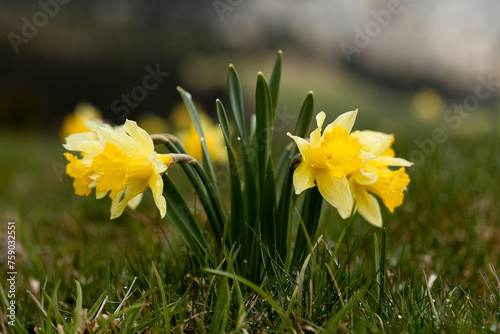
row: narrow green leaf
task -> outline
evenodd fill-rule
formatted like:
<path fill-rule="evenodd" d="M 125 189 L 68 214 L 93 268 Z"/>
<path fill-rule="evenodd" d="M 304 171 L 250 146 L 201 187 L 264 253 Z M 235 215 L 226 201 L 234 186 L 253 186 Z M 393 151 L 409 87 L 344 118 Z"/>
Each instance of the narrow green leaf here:
<path fill-rule="evenodd" d="M 320 215 L 323 199 L 316 186 L 307 190 L 305 196 L 300 218 L 302 219 L 306 227 L 308 235 L 314 238 L 319 222 Z M 298 265 L 303 257 L 306 244 L 306 238 L 302 230 L 299 225 L 299 230 L 297 234 L 292 261 L 292 266 Z"/>
<path fill-rule="evenodd" d="M 210 183 L 209 178 L 205 171 L 200 164 L 196 163 L 196 164 L 191 165 L 194 169 L 199 177 L 202 183 L 205 187 L 210 204 L 215 213 L 216 224 L 215 228 L 218 229 L 218 233 L 221 233 L 220 235 L 222 238 L 222 233 L 225 228 L 225 224 L 226 220 L 221 205 L 221 201 L 220 197 L 216 191 L 214 184 Z M 204 204 L 208 206 L 209 204 Z"/>
<path fill-rule="evenodd" d="M 277 240 L 276 215 L 276 191 L 275 186 L 274 173 L 270 157 L 267 166 L 265 190 L 261 195 L 263 199 L 264 204 L 262 207 L 262 216 L 261 224 L 263 224 L 263 239 L 267 246 L 274 251 L 275 248 L 280 244 L 286 242 L 286 240 Z"/>
<path fill-rule="evenodd" d="M 234 66 L 230 64 L 228 72 L 228 88 L 230 101 L 237 127 L 238 136 L 238 145 L 240 145 L 244 167 L 244 182 L 245 186 L 243 191 L 244 207 L 244 214 L 246 223 L 254 229 L 258 212 L 257 199 L 257 190 L 254 164 L 256 151 L 252 141 L 253 136 L 247 139 L 245 117 L 243 99 L 243 94 L 239 77 L 237 72 Z M 249 245 L 251 240 L 251 234 L 248 233 L 243 236 L 248 238 L 245 243 Z M 255 133 L 251 127 L 250 133 Z"/>
<path fill-rule="evenodd" d="M 246 144 L 246 139 L 245 119 L 243 99 L 243 94 L 239 77 L 235 68 L 231 63 L 229 66 L 227 81 L 229 96 L 231 105 L 235 119 L 238 130 L 239 135 L 242 140 L 242 142 Z"/>
<path fill-rule="evenodd" d="M 245 248 L 243 251 L 246 256 L 248 249 L 247 237 L 249 233 L 248 228 L 244 220 L 244 214 L 243 195 L 241 189 L 241 183 L 236 160 L 233 151 L 227 115 L 223 106 L 220 100 L 216 100 L 216 108 L 219 120 L 224 137 L 227 150 L 230 176 L 231 182 L 231 213 L 230 220 L 231 242 L 239 241 L 239 244 Z"/>
<path fill-rule="evenodd" d="M 313 94 L 310 90 L 303 103 L 300 111 L 298 117 L 294 132 L 292 134 L 303 138 L 307 138 L 307 131 L 310 125 L 313 116 L 314 104 Z M 275 180 L 280 180 L 283 173 L 293 157 L 298 153 L 298 149 L 292 141 L 293 145 L 289 148 L 287 147 L 282 154 L 280 158 L 276 169 L 275 176 Z"/>
<path fill-rule="evenodd" d="M 269 82 L 269 87 L 272 99 L 272 107 L 273 105 L 271 118 L 273 125 L 276 113 L 278 101 L 279 92 L 281 75 L 282 61 L 282 52 L 283 51 L 279 50 L 273 69 Z"/>
<path fill-rule="evenodd" d="M 287 264 L 291 256 L 291 252 L 288 250 L 291 245 L 291 236 L 290 229 L 291 223 L 290 218 L 290 209 L 292 198 L 293 169 L 289 167 L 291 160 L 298 150 L 295 144 L 290 149 L 286 148 L 282 155 L 275 174 L 275 180 L 279 180 L 281 177 L 281 171 L 286 170 L 281 191 L 281 195 L 277 212 L 277 220 L 276 225 L 280 235 L 277 237 L 280 241 L 278 252 Z M 306 132 L 309 127 L 312 117 L 314 106 L 313 93 L 309 92 L 304 101 L 295 127 L 294 135 L 301 137 L 306 137 Z"/>
<path fill-rule="evenodd" d="M 266 178 L 265 176 L 269 155 L 271 151 L 272 131 L 271 113 L 272 107 L 272 103 L 268 85 L 262 73 L 259 73 L 257 78 L 256 97 L 256 134 L 259 177 L 261 185 L 265 182 Z"/>
<path fill-rule="evenodd" d="M 385 295 L 385 242 L 386 244 L 385 235 L 385 228 L 383 228 L 382 235 L 382 251 L 380 255 L 381 260 L 380 261 L 380 265 L 378 277 L 379 285 L 379 297 L 378 314 L 380 315 L 382 310 L 383 298 Z M 378 249 L 376 254 L 378 255 Z"/>
<path fill-rule="evenodd" d="M 215 234 L 217 244 L 220 246 L 225 219 L 220 202 L 220 196 L 214 192 L 215 190 L 211 191 L 215 186 L 211 183 L 199 164 L 192 165 L 190 164 L 181 164 L 181 166 L 194 188 L 200 200 Z M 164 144 L 173 153 L 186 153 L 182 145 L 178 142 L 169 141 Z"/>
<path fill-rule="evenodd" d="M 260 206 L 259 211 L 261 232 L 263 240 L 270 249 L 274 248 L 275 234 L 275 209 L 276 205 L 274 185 L 274 174 L 270 160 L 271 151 L 272 131 L 273 126 L 272 121 L 272 101 L 268 85 L 262 73 L 259 73 L 257 78 L 256 97 L 256 136 L 258 164 Z"/>
<path fill-rule="evenodd" d="M 196 219 L 193 215 L 188 205 L 179 191 L 171 179 L 168 175 L 163 175 L 164 185 L 164 193 L 167 203 L 167 218 L 176 229 L 181 237 L 188 246 L 194 251 L 197 256 L 198 260 L 202 263 L 206 250 L 209 248 L 208 243 Z"/>
<path fill-rule="evenodd" d="M 206 138 L 204 134 L 200 117 L 198 112 L 192 100 L 191 94 L 186 91 L 179 86 L 178 85 L 177 89 L 181 96 L 189 112 L 201 142 L 203 159 L 202 163 L 203 167 L 206 171 L 209 178 L 212 183 L 215 184 L 215 174 L 212 161 L 210 155 L 207 144 Z"/>
<path fill-rule="evenodd" d="M 307 131 L 310 125 L 313 116 L 314 106 L 314 102 L 313 93 L 311 90 L 307 95 L 302 105 L 296 125 L 295 129 L 293 134 L 300 137 L 306 137 Z"/>
<path fill-rule="evenodd" d="M 89 310 L 87 314 L 89 319 L 94 319 L 103 301 L 106 297 L 106 294 L 109 292 L 106 290 L 101 293 L 101 294 L 94 304 Z"/>

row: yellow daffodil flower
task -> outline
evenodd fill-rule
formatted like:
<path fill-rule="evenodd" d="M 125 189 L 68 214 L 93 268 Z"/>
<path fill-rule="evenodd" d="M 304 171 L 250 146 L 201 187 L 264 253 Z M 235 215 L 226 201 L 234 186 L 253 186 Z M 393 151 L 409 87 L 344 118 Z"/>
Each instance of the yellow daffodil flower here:
<path fill-rule="evenodd" d="M 293 177 L 293 182 L 296 194 L 300 194 L 303 191 L 316 185 L 322 196 L 333 206 L 338 209 L 340 215 L 345 219 L 350 216 L 353 204 L 353 200 L 347 179 L 347 175 L 359 170 L 364 160 L 369 159 L 371 155 L 363 153 L 358 139 L 349 135 L 357 114 L 357 110 L 341 114 L 334 122 L 327 126 L 322 135 L 321 131 L 326 116 L 324 112 L 320 112 L 316 117 L 317 127 L 310 135 L 310 141 L 287 133 L 296 143 L 300 151 L 303 160 L 295 171 Z"/>
<path fill-rule="evenodd" d="M 159 210 L 162 218 L 166 215 L 166 202 L 163 196 L 163 181 L 161 176 L 171 164 L 172 157 L 167 154 L 159 154 L 154 151 L 154 144 L 148 133 L 142 129 L 133 121 L 127 120 L 122 128 L 115 128 L 102 124 L 95 123 L 89 125 L 94 132 L 75 134 L 68 137 L 64 146 L 69 150 L 80 151 L 84 157 L 81 160 L 70 154 L 66 155 L 70 162 L 67 168 L 67 174 L 75 178 L 74 185 L 76 194 L 88 195 L 92 187 L 96 187 L 96 198 L 101 198 L 108 194 L 112 200 L 111 211 L 111 219 L 118 217 L 122 214 L 127 204 L 134 209 L 139 203 L 143 192 L 148 188 L 152 190 L 155 203 Z"/>
<path fill-rule="evenodd" d="M 86 102 L 80 102 L 75 108 L 74 112 L 66 116 L 63 122 L 61 130 L 61 137 L 65 138 L 72 134 L 89 132 L 90 130 L 86 125 L 86 121 L 93 119 L 101 119 L 102 117 L 101 112 L 96 108 L 92 105 Z"/>
<path fill-rule="evenodd" d="M 370 131 L 354 131 L 351 135 L 358 138 L 363 150 L 373 154 L 376 157 L 364 163 L 359 170 L 353 173 L 349 177 L 349 182 L 352 194 L 356 201 L 356 209 L 368 222 L 378 227 L 382 227 L 382 218 L 379 204 L 373 193 L 381 198 L 384 204 L 392 214 L 395 208 L 401 205 L 404 197 L 403 192 L 410 181 L 409 177 L 405 172 L 405 167 L 410 167 L 412 163 L 404 159 L 395 157 L 394 151 L 391 147 L 394 140 L 393 136 L 385 133 Z M 397 166 L 402 168 L 396 170 L 391 170 L 389 166 Z"/>
<path fill-rule="evenodd" d="M 194 125 L 191 121 L 188 111 L 184 105 L 176 107 L 171 117 L 173 122 L 180 131 L 177 134 L 177 136 L 184 147 L 187 153 L 198 161 L 202 161 L 202 148 L 200 139 Z M 215 163 L 223 163 L 227 161 L 227 154 L 225 148 L 225 144 L 223 135 L 219 126 L 216 125 L 209 116 L 207 116 L 198 106 L 198 110 L 202 127 L 205 135 L 206 142 L 211 159 Z"/>

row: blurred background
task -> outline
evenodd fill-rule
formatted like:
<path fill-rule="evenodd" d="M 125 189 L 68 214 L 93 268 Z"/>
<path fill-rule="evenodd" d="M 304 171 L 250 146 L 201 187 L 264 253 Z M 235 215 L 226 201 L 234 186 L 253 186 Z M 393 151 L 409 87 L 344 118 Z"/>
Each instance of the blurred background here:
<path fill-rule="evenodd" d="M 121 124 L 125 117 L 137 120 L 151 113 L 166 118 L 180 99 L 174 87 L 179 85 L 191 92 L 196 101 L 209 113 L 213 113 L 215 98 L 227 101 L 226 72 L 229 63 L 234 63 L 246 89 L 246 103 L 251 109 L 257 72 L 262 71 L 269 77 L 276 52 L 280 49 L 285 52 L 280 107 L 294 114 L 310 89 L 314 91 L 318 109 L 336 114 L 359 107 L 366 122 L 394 123 L 402 127 L 442 120 L 444 111 L 455 103 L 460 104 L 469 96 L 475 96 L 477 85 L 490 81 L 484 92 L 490 95 L 471 107 L 475 113 L 487 109 L 497 114 L 500 68 L 500 24 L 496 15 L 500 10 L 500 2 L 493 0 L 419 1 L 395 0 L 329 1 L 325 0 L 303 1 L 226 0 L 144 1 L 111 0 L 106 2 L 96 1 L 42 0 L 37 1 L 0 1 L 0 74 L 0 129 L 53 131 L 59 128 L 65 115 L 71 112 L 80 101 L 87 101 L 101 110 L 104 118 Z M 160 82 L 146 78 L 149 69 L 160 73 Z M 483 119 L 485 115 L 469 118 L 476 128 Z"/>

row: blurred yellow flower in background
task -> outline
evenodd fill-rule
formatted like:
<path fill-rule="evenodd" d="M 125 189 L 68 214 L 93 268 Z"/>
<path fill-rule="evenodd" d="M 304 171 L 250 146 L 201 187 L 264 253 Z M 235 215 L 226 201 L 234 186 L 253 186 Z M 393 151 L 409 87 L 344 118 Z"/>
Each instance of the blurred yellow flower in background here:
<path fill-rule="evenodd" d="M 89 132 L 90 130 L 85 124 L 88 120 L 95 119 L 102 119 L 102 115 L 99 109 L 98 109 L 91 104 L 87 102 L 79 102 L 73 112 L 69 114 L 64 118 L 61 130 L 61 136 L 63 139 L 67 137 L 72 134 L 79 133 Z"/>
<path fill-rule="evenodd" d="M 377 200 L 372 194 L 378 195 L 392 214 L 395 208 L 402 204 L 404 195 L 403 192 L 410 181 L 409 177 L 405 172 L 404 166 L 409 167 L 412 163 L 404 159 L 395 157 L 395 153 L 391 146 L 394 140 L 393 136 L 385 133 L 372 131 L 354 131 L 351 135 L 358 138 L 363 150 L 373 154 L 376 158 L 364 162 L 360 169 L 349 176 L 349 183 L 353 196 L 356 201 L 356 210 L 370 223 L 378 227 L 382 227 L 382 218 L 379 204 Z M 391 166 L 397 166 L 402 168 L 394 171 L 389 168 Z"/>
<path fill-rule="evenodd" d="M 186 107 L 182 104 L 175 107 L 171 116 L 172 123 L 178 131 L 176 134 L 178 138 L 184 147 L 187 153 L 200 162 L 202 159 L 202 149 L 200 139 Z M 201 123 L 205 136 L 207 145 L 211 159 L 215 163 L 223 163 L 227 161 L 227 156 L 223 134 L 220 128 L 201 108 L 197 106 Z"/>
<path fill-rule="evenodd" d="M 412 101 L 414 111 L 419 118 L 426 121 L 431 121 L 437 119 L 442 112 L 444 107 L 444 103 L 441 97 L 435 90 L 431 89 L 427 89 L 418 92 L 414 94 Z"/>
<path fill-rule="evenodd" d="M 347 218 L 352 212 L 353 200 L 347 179 L 347 175 L 360 169 L 364 159 L 369 157 L 363 154 L 358 138 L 349 135 L 357 115 L 357 110 L 342 114 L 333 122 L 327 126 L 321 135 L 321 131 L 326 116 L 324 112 L 320 112 L 316 117 L 317 127 L 310 135 L 310 142 L 302 138 L 288 134 L 296 143 L 302 155 L 302 161 L 294 173 L 293 179 L 296 195 L 303 191 L 316 185 L 322 196 L 333 206 L 338 209 L 339 213 L 343 218 Z"/>
<path fill-rule="evenodd" d="M 137 121 L 138 125 L 147 132 L 151 134 L 157 134 L 166 133 L 169 131 L 169 127 L 167 121 L 162 117 L 156 114 L 152 113 L 145 113 L 140 115 Z"/>

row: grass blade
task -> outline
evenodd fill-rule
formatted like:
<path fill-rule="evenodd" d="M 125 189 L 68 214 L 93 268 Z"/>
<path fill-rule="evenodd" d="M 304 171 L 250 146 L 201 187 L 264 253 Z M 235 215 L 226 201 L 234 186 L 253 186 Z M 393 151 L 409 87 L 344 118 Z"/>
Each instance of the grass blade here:
<path fill-rule="evenodd" d="M 73 325 L 71 329 L 71 333 L 73 334 L 77 334 L 80 326 L 80 318 L 82 311 L 82 297 L 83 299 L 82 293 L 82 289 L 80 283 L 77 281 L 75 281 L 76 287 L 77 296 L 76 297 L 76 304 L 74 314 Z"/>
<path fill-rule="evenodd" d="M 212 319 L 209 334 L 212 333 L 216 334 L 225 332 L 226 323 L 228 318 L 229 310 L 231 295 L 229 289 L 228 282 L 228 278 L 224 277 L 220 285 L 219 286 L 216 305 L 213 310 L 214 312 L 214 318 Z"/>
<path fill-rule="evenodd" d="M 267 301 L 270 305 L 278 314 L 282 320 L 283 324 L 287 325 L 287 328 L 292 329 L 291 325 L 288 319 L 283 312 L 283 311 L 277 304 L 270 295 L 261 288 L 252 282 L 244 278 L 228 272 L 206 268 L 205 267 L 205 272 L 211 274 L 229 278 L 237 281 L 247 286 L 253 290 Z"/>
<path fill-rule="evenodd" d="M 337 328 L 339 324 L 348 312 L 352 311 L 356 306 L 358 301 L 363 295 L 366 289 L 364 287 L 354 295 L 345 305 L 340 311 L 336 313 L 334 317 L 327 323 L 322 332 L 323 333 L 335 333 Z"/>
<path fill-rule="evenodd" d="M 153 269 L 158 283 L 161 296 L 162 297 L 163 307 L 164 312 L 163 312 L 165 324 L 166 332 L 169 333 L 170 331 L 170 318 L 168 304 L 163 284 L 160 276 L 154 263 L 153 261 L 152 263 Z"/>

